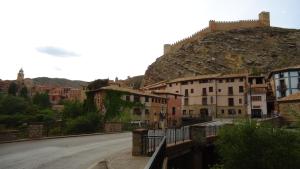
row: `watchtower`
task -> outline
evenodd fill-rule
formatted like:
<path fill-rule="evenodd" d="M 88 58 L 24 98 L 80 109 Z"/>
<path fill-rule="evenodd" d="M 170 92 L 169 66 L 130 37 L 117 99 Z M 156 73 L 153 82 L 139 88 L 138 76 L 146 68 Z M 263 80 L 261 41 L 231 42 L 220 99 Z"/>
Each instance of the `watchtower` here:
<path fill-rule="evenodd" d="M 263 12 L 259 13 L 259 19 L 260 23 L 264 26 L 270 26 L 270 13 L 269 12 L 261 11 Z"/>
<path fill-rule="evenodd" d="M 169 53 L 171 49 L 171 45 L 169 44 L 164 44 L 164 54 Z"/>

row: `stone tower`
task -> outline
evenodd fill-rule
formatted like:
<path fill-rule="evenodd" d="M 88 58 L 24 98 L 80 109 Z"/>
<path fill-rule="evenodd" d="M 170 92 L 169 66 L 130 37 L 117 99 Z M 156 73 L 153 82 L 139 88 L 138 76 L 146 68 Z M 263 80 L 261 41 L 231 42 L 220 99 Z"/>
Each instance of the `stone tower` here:
<path fill-rule="evenodd" d="M 261 11 L 263 12 L 259 13 L 259 19 L 260 23 L 264 26 L 270 26 L 270 13 L 269 12 Z"/>
<path fill-rule="evenodd" d="M 17 81 L 22 83 L 24 80 L 24 72 L 22 68 L 19 70 L 19 72 L 17 76 Z"/>
<path fill-rule="evenodd" d="M 164 44 L 164 54 L 169 53 L 171 49 L 171 45 L 169 44 Z"/>

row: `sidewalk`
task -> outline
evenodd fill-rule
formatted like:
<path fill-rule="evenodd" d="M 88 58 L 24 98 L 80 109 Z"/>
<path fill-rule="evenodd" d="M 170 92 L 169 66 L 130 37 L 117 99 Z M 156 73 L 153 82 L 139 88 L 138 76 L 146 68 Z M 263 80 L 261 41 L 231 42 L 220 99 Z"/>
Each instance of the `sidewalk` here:
<path fill-rule="evenodd" d="M 120 152 L 119 153 L 109 157 L 106 160 L 108 168 L 109 169 L 144 169 L 150 157 L 132 156 L 131 147 L 130 149 L 126 149 Z"/>

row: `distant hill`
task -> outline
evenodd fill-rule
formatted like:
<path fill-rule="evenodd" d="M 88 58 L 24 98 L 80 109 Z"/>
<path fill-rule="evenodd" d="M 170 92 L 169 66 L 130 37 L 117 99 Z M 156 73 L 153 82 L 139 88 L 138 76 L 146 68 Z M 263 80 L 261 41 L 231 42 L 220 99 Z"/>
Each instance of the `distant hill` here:
<path fill-rule="evenodd" d="M 80 85 L 87 85 L 88 82 L 76 80 L 72 80 L 61 78 L 55 78 L 41 77 L 37 77 L 39 78 L 35 78 L 31 79 L 33 84 L 36 85 L 43 85 L 59 87 L 67 87 L 80 88 Z"/>

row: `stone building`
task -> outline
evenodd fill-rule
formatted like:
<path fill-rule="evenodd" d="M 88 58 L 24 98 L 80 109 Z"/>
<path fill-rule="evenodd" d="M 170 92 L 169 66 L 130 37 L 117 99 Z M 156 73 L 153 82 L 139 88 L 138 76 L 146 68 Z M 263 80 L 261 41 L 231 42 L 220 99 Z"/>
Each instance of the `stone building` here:
<path fill-rule="evenodd" d="M 166 118 L 165 120 L 167 109 L 167 98 L 157 95 L 136 90 L 117 86 L 108 86 L 92 91 L 96 93 L 95 94 L 94 99 L 96 106 L 100 112 L 106 113 L 106 110 L 104 102 L 108 91 L 116 91 L 121 93 L 121 99 L 125 101 L 131 102 L 142 103 L 140 104 L 144 106 L 138 106 L 130 107 L 129 110 L 130 113 L 133 117 L 135 121 L 138 121 L 143 122 L 149 125 L 157 128 L 160 127 L 164 127 L 166 124 Z"/>
<path fill-rule="evenodd" d="M 182 110 L 181 112 L 182 99 L 182 95 L 181 95 L 177 93 L 172 93 L 165 90 L 153 90 L 152 93 L 163 97 L 167 99 L 167 109 L 166 114 L 167 126 L 170 127 L 177 127 L 181 126 Z"/>
<path fill-rule="evenodd" d="M 227 117 L 243 117 L 247 116 L 247 98 L 246 100 L 247 93 L 246 91 L 248 74 L 234 74 L 228 75 L 214 74 L 209 75 L 204 75 L 188 77 L 184 78 L 180 78 L 167 82 L 166 91 L 183 95 L 182 104 L 182 116 L 185 117 L 203 118 L 212 117 L 216 118 Z"/>
<path fill-rule="evenodd" d="M 300 93 L 293 93 L 295 94 L 290 94 L 290 95 L 277 100 L 279 109 L 280 116 L 282 116 L 286 122 L 292 123 L 296 121 L 296 120 L 300 120 Z"/>
<path fill-rule="evenodd" d="M 280 100 L 279 99 L 290 95 L 291 94 L 298 93 L 300 90 L 300 65 L 296 66 L 288 67 L 280 69 L 276 69 L 270 72 L 268 78 L 270 82 L 274 95 L 276 98 L 276 100 Z"/>
<path fill-rule="evenodd" d="M 55 87 L 50 90 L 48 94 L 49 96 L 50 101 L 52 105 L 56 105 L 61 103 L 63 101 L 80 101 L 81 97 L 81 90 L 79 89 L 68 87 Z"/>
<path fill-rule="evenodd" d="M 247 94 L 248 106 L 247 105 L 248 116 L 252 117 L 253 118 L 257 118 L 266 117 L 268 113 L 267 108 L 267 85 L 264 76 L 249 76 L 248 78 L 248 82 L 249 86 L 248 87 L 249 89 Z"/>

